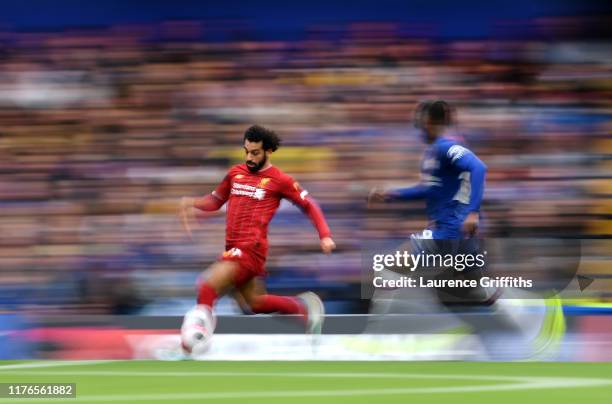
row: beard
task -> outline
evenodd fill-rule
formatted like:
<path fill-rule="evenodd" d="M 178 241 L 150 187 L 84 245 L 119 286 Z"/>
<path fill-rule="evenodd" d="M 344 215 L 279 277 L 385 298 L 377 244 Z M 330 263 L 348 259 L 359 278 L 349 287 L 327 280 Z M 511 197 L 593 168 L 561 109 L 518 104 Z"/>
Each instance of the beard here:
<path fill-rule="evenodd" d="M 264 155 L 264 157 L 260 163 L 256 163 L 249 161 L 246 162 L 247 168 L 248 168 L 250 172 L 254 173 L 259 171 L 267 162 L 267 156 Z"/>

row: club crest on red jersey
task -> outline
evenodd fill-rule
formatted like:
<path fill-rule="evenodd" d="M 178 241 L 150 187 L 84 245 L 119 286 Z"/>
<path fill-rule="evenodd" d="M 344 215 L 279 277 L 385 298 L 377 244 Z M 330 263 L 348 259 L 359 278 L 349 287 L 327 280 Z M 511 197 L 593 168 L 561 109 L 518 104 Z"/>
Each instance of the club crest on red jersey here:
<path fill-rule="evenodd" d="M 272 180 L 269 178 L 262 178 L 258 185 L 258 188 L 265 188 L 265 186 Z"/>

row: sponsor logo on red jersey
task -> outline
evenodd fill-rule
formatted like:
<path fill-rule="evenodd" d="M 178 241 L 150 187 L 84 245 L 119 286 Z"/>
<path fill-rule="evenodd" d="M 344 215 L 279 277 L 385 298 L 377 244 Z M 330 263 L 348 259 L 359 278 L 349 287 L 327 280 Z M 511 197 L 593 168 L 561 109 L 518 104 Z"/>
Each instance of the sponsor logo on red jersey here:
<path fill-rule="evenodd" d="M 247 196 L 259 200 L 263 200 L 266 194 L 266 190 L 264 189 L 245 184 L 242 184 L 234 182 L 232 185 L 231 194 L 239 196 Z"/>

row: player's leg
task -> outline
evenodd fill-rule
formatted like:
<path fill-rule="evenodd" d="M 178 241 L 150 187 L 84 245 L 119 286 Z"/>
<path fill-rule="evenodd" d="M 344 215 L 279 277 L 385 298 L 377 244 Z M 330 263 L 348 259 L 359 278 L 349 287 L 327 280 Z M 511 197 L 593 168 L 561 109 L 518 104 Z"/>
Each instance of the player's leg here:
<path fill-rule="evenodd" d="M 375 288 L 370 303 L 369 317 L 366 329 L 367 333 L 395 334 L 421 332 L 427 332 L 432 333 L 443 332 L 447 329 L 448 323 L 436 321 L 415 322 L 401 317 L 391 316 L 397 314 L 419 315 L 437 313 L 439 306 L 437 299 L 429 288 L 411 288 L 399 287 L 397 288 Z M 421 232 L 413 234 L 406 242 L 393 248 L 393 250 L 415 254 L 428 253 L 432 247 L 432 231 L 427 229 Z M 386 268 L 376 274 L 386 281 L 395 281 L 400 280 L 402 276 L 425 276 L 426 272 L 417 269 L 416 272 L 404 272 L 400 270 L 394 271 Z M 456 323 L 449 326 L 456 327 Z"/>
<path fill-rule="evenodd" d="M 522 359 L 538 355 L 542 357 L 554 351 L 553 347 L 563 333 L 564 325 L 562 314 L 554 300 L 549 303 L 534 293 L 512 288 L 489 288 L 478 286 L 474 288 L 450 288 L 437 290 L 439 300 L 447 309 L 468 325 L 479 338 L 488 358 L 498 360 L 507 360 Z M 486 266 L 480 269 L 476 267 L 466 267 L 463 272 L 448 271 L 444 274 L 451 278 L 476 279 L 480 286 L 480 279 L 486 275 L 492 275 Z M 458 249 L 454 254 L 464 254 L 475 255 L 484 252 L 483 240 L 475 238 L 459 240 Z M 441 252 L 448 253 L 448 247 Z M 473 315 L 475 311 L 481 315 Z"/>
<path fill-rule="evenodd" d="M 240 269 L 237 261 L 223 260 L 212 265 L 207 271 L 209 275 L 206 279 L 199 283 L 197 298 L 197 304 L 207 306 L 212 310 L 217 299 L 230 290 L 234 283 Z"/>
<path fill-rule="evenodd" d="M 298 297 L 273 295 L 267 293 L 265 285 L 261 277 L 253 277 L 239 286 L 238 290 L 246 303 L 254 313 L 268 313 L 295 314 L 306 316 L 306 306 Z"/>
<path fill-rule="evenodd" d="M 319 333 L 322 326 L 324 311 L 323 305 L 320 299 L 313 292 L 308 292 L 295 296 L 284 296 L 268 294 L 266 290 L 262 277 L 253 277 L 242 284 L 238 289 L 242 297 L 254 313 L 269 313 L 296 314 L 302 316 L 307 326 L 308 333 Z"/>
<path fill-rule="evenodd" d="M 216 300 L 231 288 L 237 275 L 239 267 L 238 263 L 233 261 L 223 260 L 212 265 L 208 270 L 209 275 L 207 279 L 201 282 L 198 287 L 197 305 L 186 313 L 181 328 L 181 346 L 185 352 L 192 353 L 196 347 L 198 351 L 203 351 L 207 349 L 214 331 L 216 324 L 216 320 L 213 312 L 213 308 Z"/>

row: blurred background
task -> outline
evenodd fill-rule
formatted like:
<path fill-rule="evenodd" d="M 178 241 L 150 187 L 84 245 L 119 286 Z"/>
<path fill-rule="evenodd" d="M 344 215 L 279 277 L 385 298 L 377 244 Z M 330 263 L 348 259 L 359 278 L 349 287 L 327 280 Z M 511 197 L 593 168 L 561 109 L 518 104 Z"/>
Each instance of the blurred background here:
<path fill-rule="evenodd" d="M 279 1 L 111 1 L 87 4 L 71 0 L 4 2 L 0 19 L 0 304 L 6 325 L 36 316 L 112 314 L 181 315 L 194 303 L 196 278 L 222 252 L 225 221 L 222 214 L 202 220 L 192 243 L 182 231 L 177 215 L 179 197 L 210 193 L 231 165 L 243 161 L 242 134 L 250 124 L 263 124 L 278 132 L 284 141 L 273 162 L 298 180 L 323 207 L 339 249 L 331 258 L 320 254 L 315 230 L 297 208 L 284 203 L 270 227 L 269 290 L 275 293 L 296 293 L 309 288 L 322 294 L 331 313 L 366 313 L 369 302 L 360 299 L 360 251 L 370 240 L 405 236 L 427 225 L 422 204 L 401 204 L 367 210 L 365 197 L 373 186 L 407 185 L 418 181 L 419 163 L 424 146 L 410 123 L 417 101 L 443 98 L 457 108 L 458 129 L 489 168 L 484 205 L 487 235 L 498 237 L 562 237 L 582 240 L 581 274 L 597 279 L 587 295 L 592 303 L 607 303 L 611 299 L 612 173 L 612 61 L 609 8 L 602 2 L 516 0 L 492 5 L 451 1 L 312 1 L 287 4 Z M 220 313 L 237 313 L 230 299 L 220 303 Z"/>

